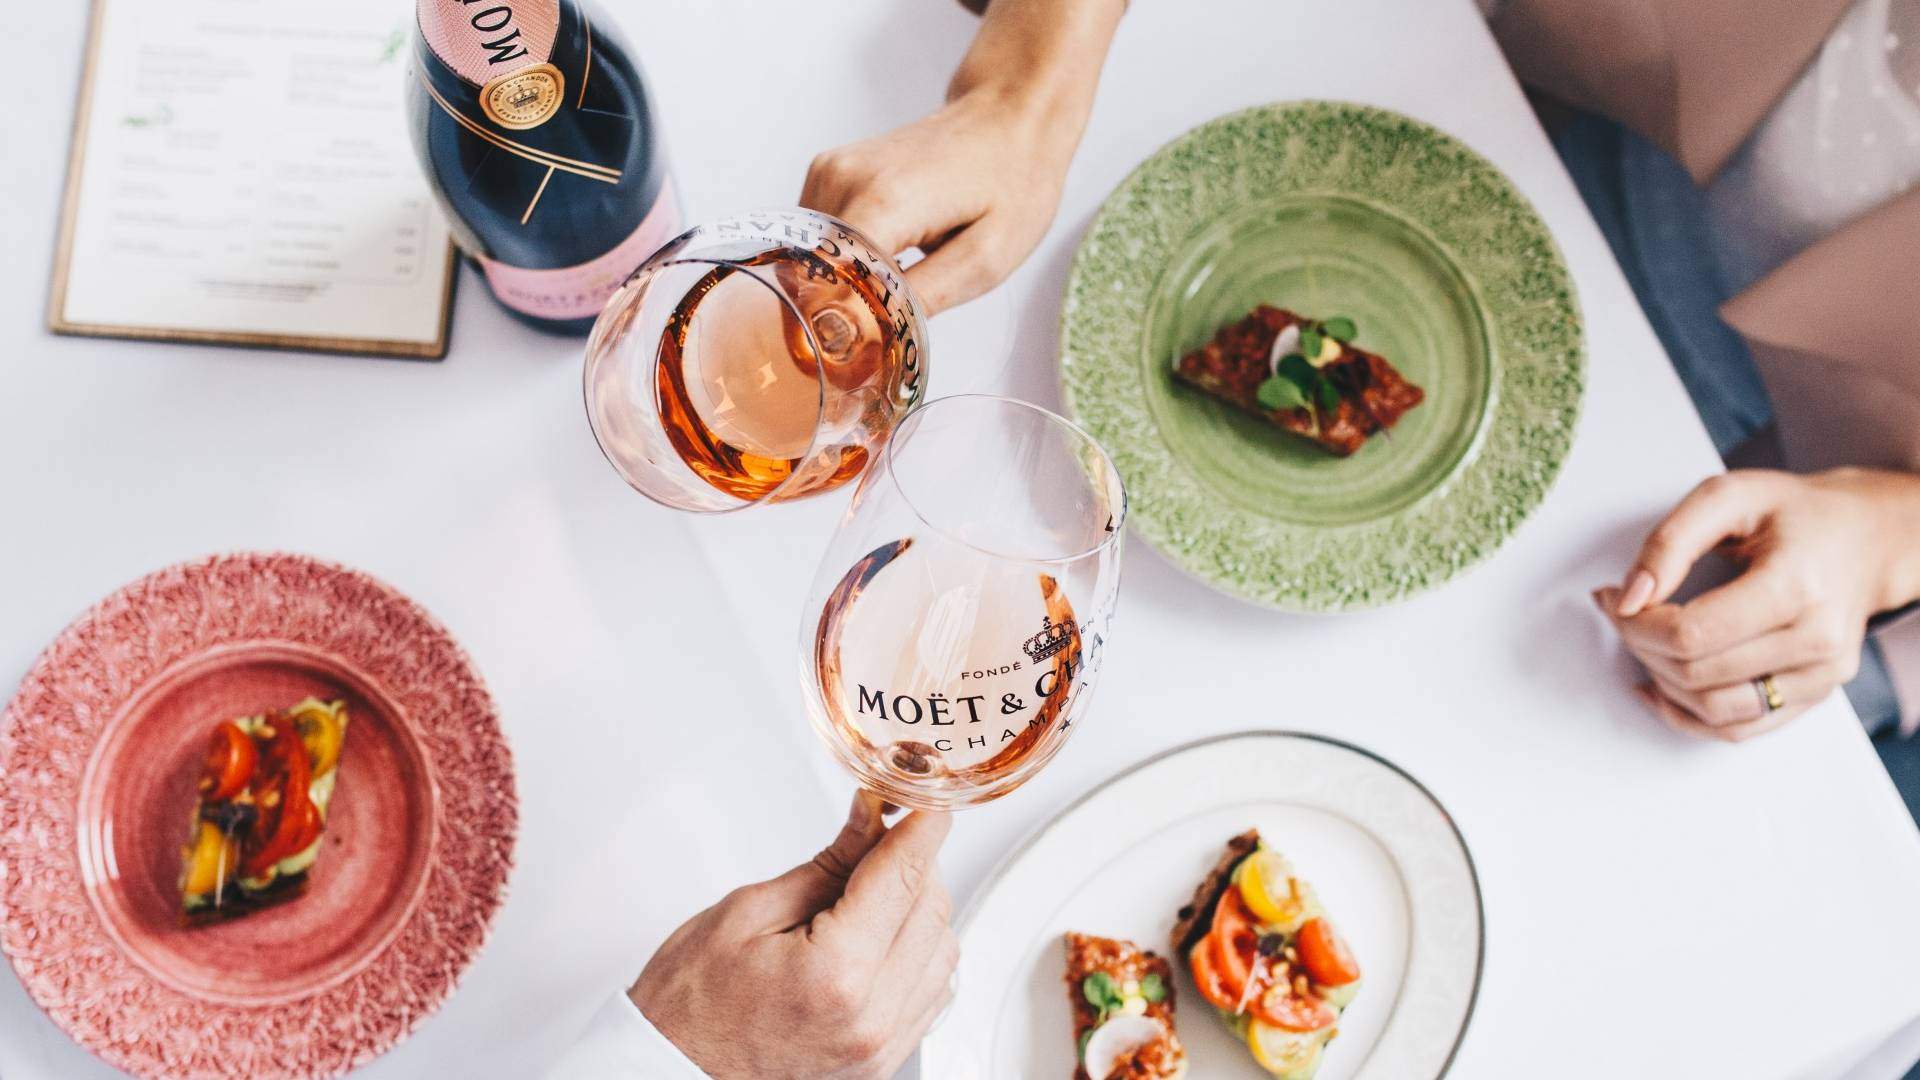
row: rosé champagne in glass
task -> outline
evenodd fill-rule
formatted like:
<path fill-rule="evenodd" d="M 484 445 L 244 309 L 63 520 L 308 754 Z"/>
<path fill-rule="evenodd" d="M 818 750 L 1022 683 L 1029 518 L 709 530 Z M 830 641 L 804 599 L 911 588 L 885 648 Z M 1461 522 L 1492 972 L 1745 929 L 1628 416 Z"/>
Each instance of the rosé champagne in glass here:
<path fill-rule="evenodd" d="M 631 486 L 665 505 L 694 512 L 722 512 L 829 491 L 861 475 L 878 447 L 922 397 L 927 368 L 926 334 L 918 302 L 896 263 L 847 224 L 810 210 L 754 213 L 703 225 L 672 241 L 641 266 L 612 298 L 589 339 L 584 383 L 587 411 L 602 451 Z"/>
<path fill-rule="evenodd" d="M 939 811 L 983 803 L 1013 791 L 1052 759 L 1086 711 L 1109 635 L 1119 578 L 1125 498 L 1119 475 L 1103 450 L 1075 425 L 1037 406 L 995 396 L 962 395 L 932 402 L 904 420 L 863 479 L 817 573 L 799 633 L 803 690 L 816 732 L 862 784 L 896 804 Z"/>

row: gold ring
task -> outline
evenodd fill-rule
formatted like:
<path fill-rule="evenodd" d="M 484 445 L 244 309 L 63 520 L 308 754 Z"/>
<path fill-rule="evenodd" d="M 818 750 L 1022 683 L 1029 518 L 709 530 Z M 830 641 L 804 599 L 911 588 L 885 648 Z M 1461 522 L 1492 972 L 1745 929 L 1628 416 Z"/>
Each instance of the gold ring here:
<path fill-rule="evenodd" d="M 1775 682 L 1774 676 L 1769 674 L 1755 680 L 1754 685 L 1761 698 L 1766 713 L 1770 713 L 1778 710 L 1785 705 L 1785 701 Z"/>

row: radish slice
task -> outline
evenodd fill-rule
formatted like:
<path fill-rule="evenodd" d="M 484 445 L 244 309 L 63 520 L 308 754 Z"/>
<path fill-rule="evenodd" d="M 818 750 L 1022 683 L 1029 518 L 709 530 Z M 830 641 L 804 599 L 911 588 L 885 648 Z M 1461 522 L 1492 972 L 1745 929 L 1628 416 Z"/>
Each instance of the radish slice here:
<path fill-rule="evenodd" d="M 1120 1064 L 1140 1048 L 1164 1038 L 1165 1030 L 1159 1020 L 1150 1017 L 1121 1014 L 1113 1017 L 1095 1029 L 1085 1045 L 1084 1066 L 1091 1080 L 1106 1080 Z"/>
<path fill-rule="evenodd" d="M 1299 351 L 1301 336 L 1298 324 L 1290 324 L 1281 330 L 1271 346 L 1268 360 L 1271 375 L 1277 376 L 1280 362 L 1286 355 Z"/>

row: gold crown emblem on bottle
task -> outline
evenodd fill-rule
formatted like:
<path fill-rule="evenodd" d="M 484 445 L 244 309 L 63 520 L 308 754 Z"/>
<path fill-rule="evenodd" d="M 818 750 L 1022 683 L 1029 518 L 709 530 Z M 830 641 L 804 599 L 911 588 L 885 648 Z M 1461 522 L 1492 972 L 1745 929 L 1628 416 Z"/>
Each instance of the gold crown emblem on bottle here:
<path fill-rule="evenodd" d="M 1074 620 L 1068 619 L 1058 624 L 1053 623 L 1050 616 L 1043 616 L 1043 629 L 1031 637 L 1023 644 L 1023 651 L 1035 662 L 1047 659 L 1072 646 L 1076 640 L 1077 627 Z"/>
<path fill-rule="evenodd" d="M 558 112 L 564 96 L 565 78 L 559 69 L 549 62 L 501 74 L 486 84 L 480 91 L 479 102 L 483 113 L 492 124 L 510 130 L 526 130 L 540 126 Z"/>

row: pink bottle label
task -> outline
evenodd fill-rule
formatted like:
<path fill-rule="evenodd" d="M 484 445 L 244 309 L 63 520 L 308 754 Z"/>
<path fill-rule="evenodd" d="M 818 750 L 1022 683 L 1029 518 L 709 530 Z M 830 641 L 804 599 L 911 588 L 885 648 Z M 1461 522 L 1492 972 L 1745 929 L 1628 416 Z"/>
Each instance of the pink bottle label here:
<path fill-rule="evenodd" d="M 437 56 L 467 82 L 483 86 L 499 76 L 550 60 L 560 21 L 560 0 L 418 0 L 417 15 L 423 37 Z"/>
<path fill-rule="evenodd" d="M 560 320 L 597 316 L 608 300 L 643 261 L 682 230 L 679 212 L 670 181 L 663 180 L 656 203 L 634 232 L 611 250 L 588 262 L 567 268 L 534 270 L 515 267 L 476 255 L 492 291 L 503 304 L 532 317 Z"/>

